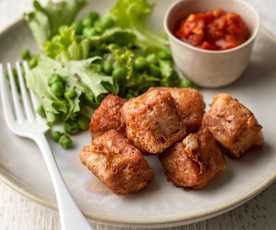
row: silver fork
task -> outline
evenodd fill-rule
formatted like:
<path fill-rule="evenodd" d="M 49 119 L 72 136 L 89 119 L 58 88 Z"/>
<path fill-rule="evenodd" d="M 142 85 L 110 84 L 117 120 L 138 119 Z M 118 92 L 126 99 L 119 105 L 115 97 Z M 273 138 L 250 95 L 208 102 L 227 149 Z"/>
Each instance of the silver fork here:
<path fill-rule="evenodd" d="M 8 75 L 8 81 L 5 77 L 4 68 L 2 64 L 0 64 L 0 74 L 1 92 L 4 114 L 7 124 L 11 131 L 15 133 L 16 135 L 29 138 L 35 141 L 40 149 L 42 154 L 51 178 L 55 192 L 60 216 L 61 228 L 63 230 L 87 230 L 91 229 L 87 221 L 75 203 L 69 191 L 59 170 L 52 152 L 45 135 L 48 128 L 45 122 L 34 112 L 37 107 L 37 101 L 34 95 L 27 89 L 23 75 L 22 64 L 27 77 L 29 70 L 27 62 L 17 62 L 15 65 L 18 77 L 20 91 L 20 95 L 17 89 L 15 77 L 13 73 L 11 64 L 8 62 L 6 67 Z"/>

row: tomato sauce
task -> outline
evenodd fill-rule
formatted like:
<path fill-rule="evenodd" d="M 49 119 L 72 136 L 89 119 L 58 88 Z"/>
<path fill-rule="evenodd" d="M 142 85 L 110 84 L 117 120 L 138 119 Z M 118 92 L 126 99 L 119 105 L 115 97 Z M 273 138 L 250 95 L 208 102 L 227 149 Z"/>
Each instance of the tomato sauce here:
<path fill-rule="evenodd" d="M 176 26 L 174 31 L 174 35 L 181 40 L 190 44 L 197 47 L 209 50 L 223 50 L 230 49 L 236 47 L 240 45 L 249 39 L 250 33 L 248 28 L 244 21 L 239 14 L 234 13 L 226 12 L 220 9 L 206 12 L 191 14 L 186 18 L 180 21 Z"/>

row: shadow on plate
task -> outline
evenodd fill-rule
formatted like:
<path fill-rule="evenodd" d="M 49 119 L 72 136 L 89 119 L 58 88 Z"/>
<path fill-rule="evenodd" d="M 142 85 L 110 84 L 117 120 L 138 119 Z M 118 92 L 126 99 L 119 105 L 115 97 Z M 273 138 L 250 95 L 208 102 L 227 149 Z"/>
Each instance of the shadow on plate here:
<path fill-rule="evenodd" d="M 236 162 L 238 163 L 242 166 L 240 167 L 246 167 L 248 168 L 255 167 L 258 162 L 262 161 L 266 162 L 267 160 L 271 159 L 271 155 L 275 154 L 272 147 L 269 143 L 265 142 L 263 146 L 261 147 L 254 148 L 250 150 L 249 150 L 248 154 L 247 154 L 239 160 Z"/>

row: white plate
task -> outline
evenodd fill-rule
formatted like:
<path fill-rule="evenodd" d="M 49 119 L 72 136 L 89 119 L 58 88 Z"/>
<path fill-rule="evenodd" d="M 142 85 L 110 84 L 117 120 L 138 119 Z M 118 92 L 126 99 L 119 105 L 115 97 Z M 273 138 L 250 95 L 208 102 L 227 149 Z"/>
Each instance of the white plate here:
<path fill-rule="evenodd" d="M 173 226 L 195 222 L 215 216 L 234 208 L 253 197 L 266 188 L 276 177 L 276 99 L 276 70 L 275 66 L 276 54 L 276 43 L 266 32 L 262 31 L 256 43 L 250 66 L 242 78 L 237 82 L 226 88 L 218 90 L 204 90 L 205 100 L 209 102 L 212 95 L 221 91 L 230 93 L 238 98 L 254 112 L 259 121 L 264 126 L 265 145 L 263 149 L 250 154 L 238 161 L 227 159 L 227 168 L 223 175 L 207 188 L 201 191 L 189 191 L 174 187 L 171 183 L 167 182 L 160 167 L 158 160 L 152 157 L 148 159 L 155 170 L 155 181 L 143 192 L 126 197 L 120 197 L 111 193 L 104 187 L 79 163 L 79 149 L 90 140 L 88 132 L 76 137 L 77 147 L 72 151 L 63 151 L 58 145 L 52 144 L 58 163 L 68 185 L 79 205 L 91 221 L 101 223 L 125 226 L 139 226 L 156 227 Z M 1 127 L 0 138 L 0 169 L 1 179 L 23 194 L 49 207 L 55 207 L 55 199 L 52 187 L 47 171 L 37 148 L 31 141 L 14 136 L 6 127 L 1 108 L 0 111 L 0 123 Z M 30 33 L 23 21 L 19 21 L 12 26 L 5 30 L 0 36 L 0 62 L 13 61 L 18 60 L 20 51 L 25 48 L 34 48 L 34 43 Z M 170 1 L 158 1 L 152 21 L 153 26 L 161 26 L 164 12 Z M 93 1 L 92 5 L 93 9 L 104 11 L 110 7 L 112 1 Z"/>

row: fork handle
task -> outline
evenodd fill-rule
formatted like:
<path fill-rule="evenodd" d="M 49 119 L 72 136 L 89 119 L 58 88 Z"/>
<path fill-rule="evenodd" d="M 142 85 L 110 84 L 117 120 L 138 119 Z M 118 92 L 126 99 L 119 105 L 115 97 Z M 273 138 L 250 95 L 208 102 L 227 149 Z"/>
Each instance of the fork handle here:
<path fill-rule="evenodd" d="M 57 201 L 59 211 L 61 226 L 61 230 L 74 230 L 78 229 L 85 230 L 92 230 L 89 224 L 77 206 L 72 197 L 66 185 L 59 169 L 58 168 L 57 164 L 48 142 L 45 135 L 46 134 L 36 135 L 35 140 L 41 151 L 52 181 Z"/>

